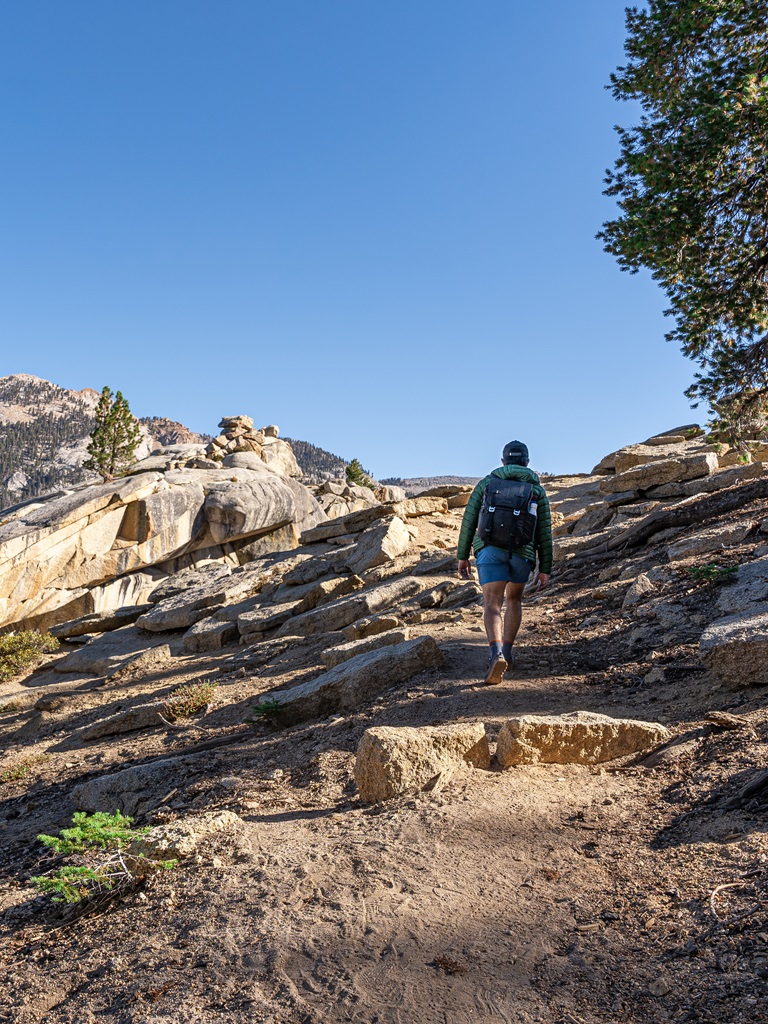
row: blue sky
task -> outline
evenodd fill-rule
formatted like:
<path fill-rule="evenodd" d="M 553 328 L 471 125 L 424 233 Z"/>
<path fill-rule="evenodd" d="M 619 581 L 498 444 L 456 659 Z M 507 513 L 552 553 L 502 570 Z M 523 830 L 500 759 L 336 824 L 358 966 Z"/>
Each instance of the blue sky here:
<path fill-rule="evenodd" d="M 30 372 L 67 387 L 121 388 L 136 415 L 165 415 L 209 433 L 222 415 L 243 414 L 363 463 L 379 477 L 450 473 L 480 475 L 494 465 L 506 440 L 527 440 L 537 469 L 555 472 L 587 471 L 606 451 L 698 417 L 682 394 L 695 369 L 665 340 L 664 298 L 648 276 L 623 274 L 593 237 L 613 207 L 601 194 L 603 173 L 618 153 L 613 124 L 632 120 L 638 112 L 614 102 L 603 86 L 623 58 L 624 4 L 606 0 L 473 0 L 130 0 L 10 0 L 0 8 L 0 299 L 1 373 Z"/>

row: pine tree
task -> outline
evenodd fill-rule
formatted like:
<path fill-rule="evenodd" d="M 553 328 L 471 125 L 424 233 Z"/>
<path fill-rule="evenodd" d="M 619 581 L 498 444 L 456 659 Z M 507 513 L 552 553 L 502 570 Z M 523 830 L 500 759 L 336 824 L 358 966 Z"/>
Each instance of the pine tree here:
<path fill-rule="evenodd" d="M 353 458 L 346 468 L 346 479 L 348 484 L 372 488 L 372 481 L 370 476 L 366 473 L 358 459 Z"/>
<path fill-rule="evenodd" d="M 686 393 L 711 405 L 719 427 L 731 426 L 735 435 L 765 427 L 768 416 L 768 219 L 765 208 L 768 191 L 768 25 L 765 0 L 648 0 L 646 5 L 627 9 L 627 63 L 610 78 L 614 98 L 640 102 L 643 113 L 637 125 L 618 129 L 621 151 L 614 170 L 608 172 L 606 194 L 617 199 L 620 215 L 604 224 L 600 237 L 625 271 L 648 269 L 667 294 L 676 326 L 666 337 L 679 343 L 684 353 L 698 361 L 703 371 Z"/>
<path fill-rule="evenodd" d="M 101 475 L 105 482 L 125 473 L 134 461 L 134 453 L 141 439 L 141 432 L 137 422 L 131 413 L 127 401 L 119 390 L 113 397 L 109 387 L 104 386 L 95 413 L 95 424 L 87 450 L 90 456 L 83 464 L 84 468 L 96 471 Z"/>

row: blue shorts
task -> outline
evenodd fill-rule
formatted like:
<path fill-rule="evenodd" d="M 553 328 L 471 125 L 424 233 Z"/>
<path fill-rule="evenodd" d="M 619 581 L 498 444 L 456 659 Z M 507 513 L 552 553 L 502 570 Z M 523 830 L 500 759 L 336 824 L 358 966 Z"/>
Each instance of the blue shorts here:
<path fill-rule="evenodd" d="M 486 545 L 476 554 L 476 561 L 480 584 L 503 581 L 519 584 L 527 582 L 534 565 L 531 560 L 497 547 Z"/>

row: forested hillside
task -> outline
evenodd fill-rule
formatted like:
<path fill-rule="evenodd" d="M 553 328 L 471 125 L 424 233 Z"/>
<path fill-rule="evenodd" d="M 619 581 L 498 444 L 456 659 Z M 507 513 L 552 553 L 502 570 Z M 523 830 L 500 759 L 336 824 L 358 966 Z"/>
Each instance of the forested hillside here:
<path fill-rule="evenodd" d="M 31 375 L 17 374 L 0 378 L 0 509 L 30 498 L 96 477 L 81 468 L 94 422 L 93 412 L 99 395 L 95 390 L 71 391 Z M 146 455 L 155 446 L 209 441 L 209 436 L 193 432 L 181 424 L 163 417 L 144 417 L 139 419 L 144 439 L 139 454 Z"/>
<path fill-rule="evenodd" d="M 286 437 L 285 439 L 292 447 L 298 463 L 307 482 L 319 482 L 323 480 L 345 476 L 347 463 L 344 459 L 308 442 Z"/>

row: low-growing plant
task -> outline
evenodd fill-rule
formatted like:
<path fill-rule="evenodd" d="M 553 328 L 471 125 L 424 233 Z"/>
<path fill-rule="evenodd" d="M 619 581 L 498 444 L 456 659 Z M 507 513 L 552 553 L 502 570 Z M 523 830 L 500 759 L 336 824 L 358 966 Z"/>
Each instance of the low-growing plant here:
<path fill-rule="evenodd" d="M 48 755 L 43 754 L 28 757 L 5 769 L 0 775 L 0 784 L 21 780 L 27 776 L 34 766 L 44 762 L 48 759 Z"/>
<path fill-rule="evenodd" d="M 0 634 L 0 682 L 6 681 L 38 662 L 44 653 L 49 653 L 58 649 L 59 645 L 58 639 L 47 633 L 42 633 L 32 630 L 23 631 Z"/>
<path fill-rule="evenodd" d="M 141 854 L 129 856 L 126 851 L 131 844 L 149 831 L 149 827 L 137 829 L 131 828 L 133 819 L 116 810 L 115 814 L 76 812 L 72 820 L 72 827 L 61 830 L 58 836 L 39 834 L 38 840 L 61 856 L 75 859 L 78 863 L 66 864 L 51 872 L 31 878 L 32 882 L 39 891 L 52 897 L 54 902 L 71 904 L 102 895 L 114 895 L 122 891 L 127 891 L 152 872 L 174 867 L 177 861 L 155 861 Z"/>
<path fill-rule="evenodd" d="M 253 717 L 246 721 L 257 722 L 274 721 L 283 709 L 283 705 L 279 700 L 273 699 L 268 699 L 253 706 L 252 711 Z"/>
<path fill-rule="evenodd" d="M 721 566 L 716 563 L 713 562 L 686 568 L 687 573 L 697 585 L 718 585 L 733 579 L 734 574 L 738 571 L 738 565 L 725 566 Z"/>
<path fill-rule="evenodd" d="M 165 711 L 172 720 L 183 717 L 188 717 L 195 714 L 211 702 L 216 691 L 218 684 L 211 682 L 201 681 L 199 682 L 177 687 L 170 695 L 165 705 Z"/>
<path fill-rule="evenodd" d="M 14 700 L 9 701 L 0 707 L 0 713 L 10 713 L 23 710 L 25 706 L 24 702 L 15 698 Z"/>

